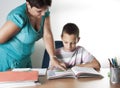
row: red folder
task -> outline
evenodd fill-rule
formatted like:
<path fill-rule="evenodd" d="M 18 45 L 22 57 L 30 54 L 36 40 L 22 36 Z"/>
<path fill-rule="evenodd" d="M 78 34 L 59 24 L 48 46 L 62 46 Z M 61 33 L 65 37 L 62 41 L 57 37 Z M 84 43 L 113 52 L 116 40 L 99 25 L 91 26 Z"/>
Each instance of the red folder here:
<path fill-rule="evenodd" d="M 10 82 L 23 81 L 37 81 L 38 79 L 38 71 L 8 71 L 4 72 L 0 72 L 0 82 Z"/>

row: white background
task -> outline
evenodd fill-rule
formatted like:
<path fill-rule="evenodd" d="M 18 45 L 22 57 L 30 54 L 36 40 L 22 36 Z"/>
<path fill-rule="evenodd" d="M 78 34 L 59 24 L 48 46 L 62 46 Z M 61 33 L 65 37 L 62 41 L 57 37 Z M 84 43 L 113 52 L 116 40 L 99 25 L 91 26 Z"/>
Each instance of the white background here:
<path fill-rule="evenodd" d="M 80 35 L 81 39 L 78 44 L 83 46 L 91 53 L 100 61 L 102 67 L 106 67 L 109 65 L 108 62 L 108 58 L 115 57 L 120 57 L 120 41 L 119 43 L 120 34 L 119 29 L 120 31 L 120 0 L 53 0 L 52 3 L 52 7 L 50 8 L 51 14 L 51 27 L 53 34 L 55 40 L 60 40 L 60 36 L 62 29 L 65 23 L 72 22 L 76 24 L 77 24 L 80 30 Z M 9 11 L 13 8 L 25 2 L 25 0 L 1 0 L 0 7 L 0 27 L 3 25 L 6 19 L 6 17 Z M 40 67 L 42 62 L 43 55 L 44 49 L 44 44 L 42 40 L 41 40 L 37 42 L 35 46 L 35 51 L 32 56 L 33 66 L 36 67 Z"/>

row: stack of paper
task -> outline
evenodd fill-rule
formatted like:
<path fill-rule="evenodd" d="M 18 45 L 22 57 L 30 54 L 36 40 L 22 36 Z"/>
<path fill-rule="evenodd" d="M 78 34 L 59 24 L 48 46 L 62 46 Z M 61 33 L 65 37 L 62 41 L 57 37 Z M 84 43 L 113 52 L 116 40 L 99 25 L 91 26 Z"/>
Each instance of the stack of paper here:
<path fill-rule="evenodd" d="M 48 68 L 16 68 L 11 71 L 38 71 L 39 76 L 41 76 L 46 75 L 47 69 Z"/>

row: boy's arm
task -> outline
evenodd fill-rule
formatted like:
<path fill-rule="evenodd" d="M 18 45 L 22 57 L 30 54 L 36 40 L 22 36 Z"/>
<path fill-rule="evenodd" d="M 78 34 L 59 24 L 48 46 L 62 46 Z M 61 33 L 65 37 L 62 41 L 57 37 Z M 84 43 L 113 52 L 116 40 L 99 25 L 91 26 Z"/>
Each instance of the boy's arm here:
<path fill-rule="evenodd" d="M 86 63 L 77 65 L 77 66 L 86 67 L 91 67 L 98 71 L 99 71 L 101 66 L 100 65 L 100 64 L 96 58 L 95 58 L 90 62 Z"/>

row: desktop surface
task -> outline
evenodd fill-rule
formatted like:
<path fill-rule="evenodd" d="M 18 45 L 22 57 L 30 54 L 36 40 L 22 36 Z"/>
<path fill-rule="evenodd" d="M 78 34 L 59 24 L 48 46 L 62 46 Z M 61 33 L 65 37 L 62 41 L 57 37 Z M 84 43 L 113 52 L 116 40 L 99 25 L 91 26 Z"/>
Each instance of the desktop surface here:
<path fill-rule="evenodd" d="M 89 78 L 80 78 L 76 79 L 72 78 L 64 78 L 58 79 L 48 80 L 47 81 L 46 76 L 43 76 L 39 78 L 41 83 L 41 85 L 33 87 L 24 87 L 27 88 L 120 88 L 120 83 L 116 84 L 112 84 L 110 81 L 110 77 L 109 79 L 108 74 L 109 70 L 110 72 L 109 68 L 101 68 L 100 72 L 103 76 L 103 78 L 98 78 L 100 77 L 96 78 L 98 77 L 91 78 L 93 77 Z"/>

